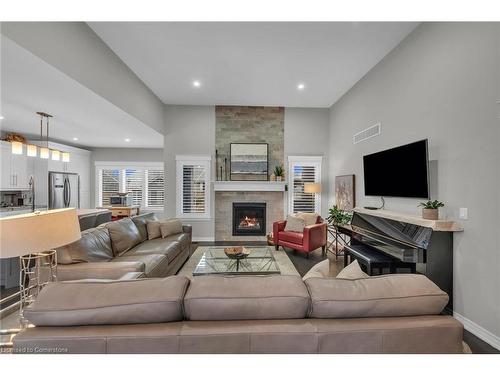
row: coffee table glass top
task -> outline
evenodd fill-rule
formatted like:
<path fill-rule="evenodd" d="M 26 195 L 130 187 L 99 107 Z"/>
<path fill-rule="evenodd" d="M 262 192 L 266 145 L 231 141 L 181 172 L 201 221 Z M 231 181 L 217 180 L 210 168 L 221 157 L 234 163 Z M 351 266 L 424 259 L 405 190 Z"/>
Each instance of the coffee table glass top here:
<path fill-rule="evenodd" d="M 224 252 L 224 247 L 208 247 L 201 258 L 193 273 L 194 276 L 215 274 L 236 275 L 246 274 L 253 275 L 280 274 L 280 270 L 273 255 L 273 247 L 259 246 L 244 246 L 251 251 L 248 257 L 240 260 L 232 259 L 228 258 Z"/>

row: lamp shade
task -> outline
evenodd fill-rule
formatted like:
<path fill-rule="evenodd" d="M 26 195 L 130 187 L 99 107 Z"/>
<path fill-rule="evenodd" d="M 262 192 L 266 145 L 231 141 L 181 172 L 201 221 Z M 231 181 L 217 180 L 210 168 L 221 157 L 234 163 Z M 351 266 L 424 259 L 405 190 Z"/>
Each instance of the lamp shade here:
<path fill-rule="evenodd" d="M 53 249 L 73 242 L 81 238 L 79 222 L 75 208 L 65 208 L 41 212 L 18 215 L 2 218 L 0 218 L 0 258 L 10 258 Z"/>
<path fill-rule="evenodd" d="M 321 191 L 321 184 L 319 183 L 305 183 L 304 186 L 304 192 L 307 193 L 320 193 Z"/>

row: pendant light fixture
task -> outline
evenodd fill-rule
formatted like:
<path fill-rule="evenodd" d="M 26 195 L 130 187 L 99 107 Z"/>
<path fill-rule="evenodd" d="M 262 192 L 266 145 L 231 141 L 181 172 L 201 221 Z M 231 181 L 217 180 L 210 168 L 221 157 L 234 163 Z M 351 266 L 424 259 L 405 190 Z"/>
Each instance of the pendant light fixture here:
<path fill-rule="evenodd" d="M 60 150 L 54 149 L 51 150 L 49 147 L 49 119 L 54 116 L 44 112 L 36 112 L 40 117 L 40 146 L 32 144 L 27 144 L 27 156 L 32 157 L 36 157 L 38 153 L 38 148 L 40 148 L 39 153 L 39 157 L 42 159 L 49 159 L 52 151 L 52 160 L 57 161 L 61 160 L 64 162 L 70 162 L 70 152 L 61 152 Z M 11 150 L 12 154 L 19 155 L 23 155 L 23 142 L 17 141 L 11 141 Z M 44 117 L 46 121 L 46 135 L 44 141 L 43 130 L 43 121 Z"/>
<path fill-rule="evenodd" d="M 22 155 L 23 153 L 23 143 L 18 141 L 12 141 L 11 144 L 11 148 L 12 154 L 18 155 Z"/>
<path fill-rule="evenodd" d="M 43 159 L 48 159 L 50 155 L 50 152 L 48 146 L 48 134 L 49 130 L 48 128 L 49 122 L 48 118 L 53 116 L 43 112 L 36 112 L 40 117 L 40 140 L 42 144 L 43 142 L 43 118 L 46 118 L 47 126 L 47 130 L 46 147 L 40 146 L 40 158 Z"/>

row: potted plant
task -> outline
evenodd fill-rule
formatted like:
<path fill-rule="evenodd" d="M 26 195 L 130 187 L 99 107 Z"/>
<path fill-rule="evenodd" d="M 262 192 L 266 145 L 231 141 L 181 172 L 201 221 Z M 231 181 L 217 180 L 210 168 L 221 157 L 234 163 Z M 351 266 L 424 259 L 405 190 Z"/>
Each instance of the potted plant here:
<path fill-rule="evenodd" d="M 339 208 L 336 204 L 329 209 L 329 215 L 327 219 L 328 223 L 334 226 L 349 224 L 352 218 L 352 214 L 349 212 Z"/>
<path fill-rule="evenodd" d="M 284 171 L 283 166 L 278 165 L 278 166 L 275 167 L 274 172 L 275 178 L 276 176 L 276 181 L 283 181 L 284 175 Z"/>
<path fill-rule="evenodd" d="M 440 207 L 444 207 L 444 203 L 440 201 L 436 200 L 432 201 L 430 200 L 426 202 L 421 202 L 418 207 L 422 207 L 422 215 L 423 219 L 434 220 L 438 220 L 439 216 L 439 209 Z"/>

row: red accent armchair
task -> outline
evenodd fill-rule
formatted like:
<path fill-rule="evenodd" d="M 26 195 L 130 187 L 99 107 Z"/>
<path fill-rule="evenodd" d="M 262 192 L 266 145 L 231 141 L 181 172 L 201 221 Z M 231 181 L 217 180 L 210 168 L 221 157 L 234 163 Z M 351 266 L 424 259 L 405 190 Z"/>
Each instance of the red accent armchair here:
<path fill-rule="evenodd" d="M 315 250 L 321 247 L 323 254 L 326 252 L 327 236 L 327 225 L 319 215 L 316 224 L 307 226 L 304 229 L 303 233 L 287 231 L 285 231 L 286 224 L 286 220 L 274 222 L 273 225 L 273 240 L 277 251 L 281 245 L 282 246 L 306 253 L 308 258 L 310 252 Z"/>

